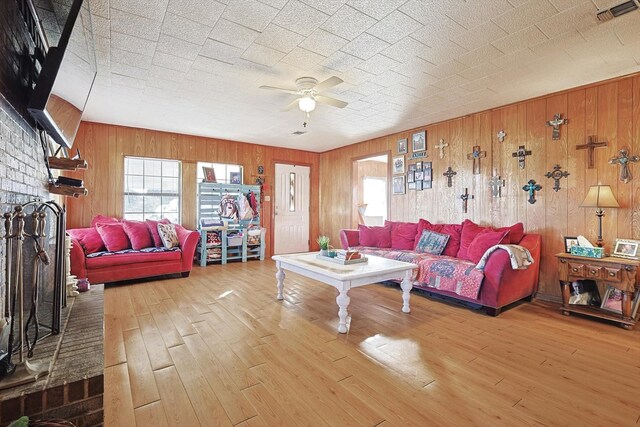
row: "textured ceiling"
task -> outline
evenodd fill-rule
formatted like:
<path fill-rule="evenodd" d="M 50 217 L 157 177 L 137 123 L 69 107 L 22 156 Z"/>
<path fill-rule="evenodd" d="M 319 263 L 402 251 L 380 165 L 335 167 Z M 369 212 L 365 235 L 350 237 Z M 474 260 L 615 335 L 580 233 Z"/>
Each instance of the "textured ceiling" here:
<path fill-rule="evenodd" d="M 86 110 L 87 120 L 315 151 L 326 150 L 568 88 L 640 70 L 640 12 L 634 12 L 600 25 L 595 18 L 596 9 L 613 5 L 605 0 L 222 0 L 91 0 L 98 66 L 98 76 Z M 279 111 L 294 98 L 289 94 L 258 89 L 262 85 L 293 87 L 296 78 L 309 75 L 321 81 L 335 74 L 345 81 L 325 94 L 350 102 L 344 110 L 319 104 L 311 114 L 310 126 L 303 129 L 304 114 L 296 108 L 288 112 Z M 305 129 L 304 136 L 291 134 Z"/>

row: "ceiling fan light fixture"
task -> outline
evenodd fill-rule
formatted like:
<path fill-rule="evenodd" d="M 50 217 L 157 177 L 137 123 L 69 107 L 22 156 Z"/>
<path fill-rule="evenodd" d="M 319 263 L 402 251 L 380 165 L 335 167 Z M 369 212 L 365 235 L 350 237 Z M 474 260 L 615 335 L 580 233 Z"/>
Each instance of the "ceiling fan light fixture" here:
<path fill-rule="evenodd" d="M 316 101 L 310 96 L 306 96 L 299 99 L 298 104 L 300 110 L 306 113 L 308 113 L 314 110 L 316 106 Z"/>

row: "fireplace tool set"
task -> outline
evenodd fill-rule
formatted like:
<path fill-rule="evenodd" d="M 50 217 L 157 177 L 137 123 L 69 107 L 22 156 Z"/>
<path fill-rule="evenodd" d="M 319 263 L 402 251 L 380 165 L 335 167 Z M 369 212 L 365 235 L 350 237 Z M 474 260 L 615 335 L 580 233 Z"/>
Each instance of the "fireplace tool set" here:
<path fill-rule="evenodd" d="M 66 303 L 63 284 L 65 280 L 65 210 L 53 201 L 46 202 L 34 201 L 14 207 L 12 211 L 4 213 L 4 236 L 0 236 L 5 239 L 5 284 L 3 317 L 0 321 L 0 390 L 33 381 L 50 373 L 51 361 L 46 360 L 36 362 L 28 360 L 34 356 L 34 349 L 38 341 L 50 335 L 59 333 L 61 309 Z M 44 306 L 50 309 L 45 316 L 51 320 L 50 324 L 43 323 L 39 316 L 39 308 Z M 55 220 L 55 224 L 48 225 L 48 213 Z M 47 334 L 40 334 L 41 325 L 47 329 Z M 48 252 L 54 253 L 53 266 Z M 42 291 L 47 291 L 43 300 Z"/>

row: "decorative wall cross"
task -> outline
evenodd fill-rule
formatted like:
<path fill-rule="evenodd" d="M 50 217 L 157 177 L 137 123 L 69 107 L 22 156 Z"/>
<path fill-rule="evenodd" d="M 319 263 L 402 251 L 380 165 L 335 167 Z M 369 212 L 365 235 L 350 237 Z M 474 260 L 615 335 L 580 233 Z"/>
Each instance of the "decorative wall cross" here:
<path fill-rule="evenodd" d="M 467 213 L 467 207 L 468 199 L 474 199 L 474 196 L 469 194 L 468 193 L 468 188 L 464 188 L 464 192 L 463 194 L 459 196 L 462 201 L 462 203 L 463 213 Z"/>
<path fill-rule="evenodd" d="M 551 178 L 555 180 L 553 190 L 556 192 L 560 190 L 560 179 L 564 177 L 564 178 L 569 177 L 570 173 L 566 171 L 561 171 L 561 167 L 559 165 L 555 165 L 552 172 L 547 172 L 545 176 L 548 178 Z"/>
<path fill-rule="evenodd" d="M 452 187 L 452 177 L 455 175 L 457 175 L 457 172 L 453 171 L 450 165 L 447 170 L 447 171 L 442 175 L 447 177 L 447 185 L 448 187 Z"/>
<path fill-rule="evenodd" d="M 474 146 L 472 152 L 467 154 L 467 159 L 469 160 L 473 160 L 473 174 L 480 174 L 480 159 L 486 157 L 486 151 L 480 151 L 480 146 Z"/>
<path fill-rule="evenodd" d="M 501 187 L 505 187 L 505 180 L 500 178 L 500 176 L 496 175 L 494 175 L 488 182 L 488 183 L 491 188 L 493 197 L 500 197 L 501 195 Z"/>
<path fill-rule="evenodd" d="M 540 191 L 543 187 L 538 184 L 537 185 L 535 180 L 531 179 L 526 185 L 522 187 L 523 190 L 528 192 L 529 194 L 528 203 L 532 204 L 536 203 L 535 194 L 536 191 Z"/>
<path fill-rule="evenodd" d="M 560 125 L 568 123 L 568 119 L 562 119 L 562 115 L 559 113 L 554 114 L 554 119 L 546 122 L 546 125 L 549 126 L 553 127 L 552 135 L 552 139 L 555 140 L 559 140 L 560 138 Z"/>
<path fill-rule="evenodd" d="M 439 142 L 440 144 L 434 146 L 435 149 L 436 147 L 439 151 L 439 156 L 442 160 L 444 157 L 444 148 L 449 146 L 449 144 L 444 142 L 444 139 L 440 139 Z"/>
<path fill-rule="evenodd" d="M 497 137 L 500 142 L 504 142 L 505 136 L 506 136 L 506 132 L 504 130 L 501 130 L 497 133 Z"/>
<path fill-rule="evenodd" d="M 512 157 L 516 157 L 518 158 L 519 166 L 520 170 L 525 168 L 525 164 L 526 156 L 532 155 L 532 151 L 528 150 L 526 150 L 524 145 L 521 145 L 516 152 L 512 153 Z"/>
<path fill-rule="evenodd" d="M 610 164 L 620 164 L 620 180 L 625 183 L 628 183 L 633 177 L 629 168 L 629 162 L 640 162 L 640 156 L 629 156 L 627 149 L 621 149 L 619 153 L 618 157 L 612 157 L 609 161 Z"/>
<path fill-rule="evenodd" d="M 595 166 L 595 148 L 607 147 L 607 142 L 596 142 L 596 136 L 588 136 L 588 143 L 576 146 L 576 150 L 588 149 L 588 159 L 587 168 L 592 170 Z"/>

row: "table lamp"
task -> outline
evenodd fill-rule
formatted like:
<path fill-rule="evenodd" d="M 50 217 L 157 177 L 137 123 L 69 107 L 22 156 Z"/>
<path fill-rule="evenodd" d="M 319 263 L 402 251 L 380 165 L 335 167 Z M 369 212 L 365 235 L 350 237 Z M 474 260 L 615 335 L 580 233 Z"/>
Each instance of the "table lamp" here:
<path fill-rule="evenodd" d="M 584 208 L 595 207 L 596 209 L 596 215 L 598 218 L 598 236 L 596 244 L 599 248 L 603 246 L 602 231 L 602 217 L 604 216 L 604 212 L 603 208 L 618 208 L 620 207 L 609 185 L 596 185 L 590 186 L 589 190 L 584 200 L 580 206 Z"/>

